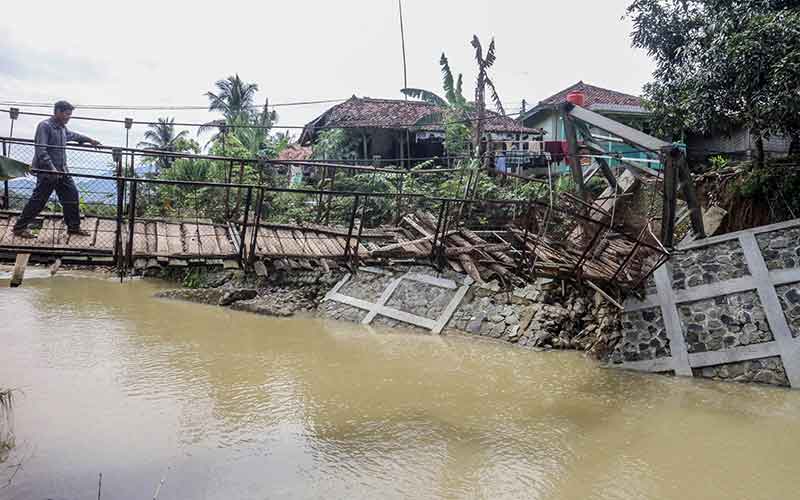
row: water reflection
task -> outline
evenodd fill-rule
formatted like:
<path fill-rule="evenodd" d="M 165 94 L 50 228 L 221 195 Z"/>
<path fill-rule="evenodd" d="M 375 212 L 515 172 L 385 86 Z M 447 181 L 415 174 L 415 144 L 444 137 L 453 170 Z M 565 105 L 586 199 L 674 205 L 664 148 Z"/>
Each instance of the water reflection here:
<path fill-rule="evenodd" d="M 17 434 L 38 450 L 9 488 L 0 492 L 10 498 L 96 497 L 96 473 L 104 472 L 104 498 L 144 498 L 166 472 L 168 476 L 159 498 L 550 498 L 683 498 L 782 497 L 800 485 L 795 469 L 800 403 L 798 393 L 767 388 L 726 385 L 605 370 L 575 353 L 537 353 L 470 339 L 401 334 L 309 319 L 271 319 L 216 308 L 150 298 L 159 284 L 62 276 L 29 282 L 21 289 L 0 288 L 0 335 L 7 349 L 0 353 L 0 382 L 26 390 L 17 409 Z"/>

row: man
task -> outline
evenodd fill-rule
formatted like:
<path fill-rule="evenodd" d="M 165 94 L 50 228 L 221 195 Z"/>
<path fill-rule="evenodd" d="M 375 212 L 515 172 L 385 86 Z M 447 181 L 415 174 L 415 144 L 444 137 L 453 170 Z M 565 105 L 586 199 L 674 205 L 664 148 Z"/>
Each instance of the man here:
<path fill-rule="evenodd" d="M 45 170 L 64 173 L 62 174 L 37 172 L 37 184 L 28 202 L 24 208 L 14 227 L 13 232 L 15 236 L 30 239 L 37 237 L 26 228 L 46 205 L 51 195 L 55 191 L 62 206 L 64 219 L 68 234 L 85 236 L 90 234 L 80 229 L 79 194 L 71 177 L 67 175 L 66 154 L 64 147 L 67 142 L 89 143 L 96 147 L 101 143 L 84 135 L 69 131 L 66 126 L 71 117 L 74 107 L 66 101 L 57 101 L 54 106 L 54 112 L 52 117 L 39 123 L 35 135 L 35 152 L 32 164 L 33 170 Z"/>

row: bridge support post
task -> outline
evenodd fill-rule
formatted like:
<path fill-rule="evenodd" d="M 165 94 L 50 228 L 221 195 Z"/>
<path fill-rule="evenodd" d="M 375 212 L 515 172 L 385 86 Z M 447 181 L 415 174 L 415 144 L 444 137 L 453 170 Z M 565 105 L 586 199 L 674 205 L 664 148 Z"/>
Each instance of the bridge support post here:
<path fill-rule="evenodd" d="M 344 250 L 344 259 L 346 264 L 350 254 L 350 245 L 353 232 L 354 228 L 355 219 L 359 205 L 360 201 L 360 196 L 355 194 L 353 206 L 351 214 L 346 242 Z"/>
<path fill-rule="evenodd" d="M 256 259 L 257 243 L 259 228 L 263 206 L 264 191 L 263 187 L 259 187 L 255 210 L 254 229 L 252 236 L 251 235 L 250 249 L 247 261 L 248 265 L 252 265 Z"/>
<path fill-rule="evenodd" d="M 114 261 L 120 275 L 120 279 L 122 279 L 123 266 L 122 237 L 122 226 L 124 198 L 124 181 L 122 175 L 122 154 L 120 149 L 115 149 L 111 152 L 116 165 L 117 189 L 116 224 L 114 250 Z"/>
<path fill-rule="evenodd" d="M 10 208 L 9 191 L 9 187 L 8 180 L 3 180 L 3 197 L 2 208 L 6 210 Z M 5 141 L 2 141 L 2 155 L 5 156 L 7 155 L 7 147 Z"/>
<path fill-rule="evenodd" d="M 241 268 L 245 268 L 244 256 L 245 258 L 245 244 L 248 219 L 252 198 L 252 186 L 248 186 L 246 192 L 246 197 L 242 224 L 240 232 L 240 240 L 238 260 Z"/>
<path fill-rule="evenodd" d="M 131 183 L 130 196 L 128 208 L 129 209 L 128 220 L 128 236 L 126 252 L 127 260 L 127 265 L 129 269 L 133 269 L 133 246 L 135 234 L 136 200 L 137 202 L 137 183 L 135 179 Z"/>
<path fill-rule="evenodd" d="M 13 269 L 12 277 L 10 283 L 10 287 L 14 288 L 20 286 L 23 281 L 26 268 L 30 257 L 30 253 L 21 253 L 16 255 L 15 265 Z"/>

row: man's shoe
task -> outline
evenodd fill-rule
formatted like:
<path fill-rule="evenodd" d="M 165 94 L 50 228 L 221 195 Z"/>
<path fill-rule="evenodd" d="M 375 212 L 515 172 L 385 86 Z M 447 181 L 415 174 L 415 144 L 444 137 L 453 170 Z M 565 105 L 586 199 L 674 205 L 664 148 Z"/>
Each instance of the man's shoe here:
<path fill-rule="evenodd" d="M 77 229 L 68 229 L 68 234 L 74 236 L 91 236 L 91 233 L 88 232 L 79 228 L 75 228 Z"/>
<path fill-rule="evenodd" d="M 35 239 L 38 237 L 37 236 L 27 229 L 14 229 L 13 231 L 13 235 L 18 238 L 27 239 Z"/>

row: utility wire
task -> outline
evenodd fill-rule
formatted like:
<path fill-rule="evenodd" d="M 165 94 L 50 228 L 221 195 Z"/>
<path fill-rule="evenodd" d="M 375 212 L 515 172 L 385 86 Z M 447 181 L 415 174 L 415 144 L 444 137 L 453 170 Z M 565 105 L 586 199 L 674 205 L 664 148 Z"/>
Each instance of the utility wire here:
<path fill-rule="evenodd" d="M 75 108 L 101 110 L 122 110 L 157 111 L 161 110 L 168 111 L 191 110 L 208 110 L 208 105 L 117 105 L 95 104 L 74 104 Z M 319 100 L 288 102 L 283 103 L 269 104 L 269 107 L 285 107 L 333 103 L 345 101 L 347 99 L 328 99 L 324 100 Z M 0 105 L 51 108 L 54 104 L 48 103 L 31 101 L 11 100 L 4 100 L 0 99 Z M 259 105 L 253 104 L 244 107 L 258 109 L 263 108 L 263 104 Z"/>
<path fill-rule="evenodd" d="M 267 130 L 276 129 L 305 129 L 307 125 L 278 125 L 278 124 L 266 126 L 260 125 L 231 125 L 223 123 L 216 123 L 212 121 L 208 123 L 175 122 L 170 124 L 175 126 L 194 127 L 206 127 L 211 128 L 218 127 L 228 129 L 263 129 Z M 521 113 L 514 113 L 506 115 L 488 115 L 483 118 L 469 118 L 447 122 L 429 123 L 420 124 L 416 123 L 400 124 L 392 125 L 399 128 L 406 127 L 420 127 L 443 126 L 457 124 L 466 124 L 474 122 L 495 120 L 503 118 L 508 118 Z M 73 116 L 72 119 L 78 120 L 125 124 L 126 120 L 106 118 L 77 116 Z M 364 128 L 364 125 L 340 126 L 316 126 L 310 125 L 309 128 L 316 130 L 333 129 Z M 20 115 L 47 117 L 53 116 L 48 113 L 42 113 L 19 111 Z M 129 123 L 140 125 L 158 125 L 160 122 L 144 121 L 133 121 Z M 0 109 L 0 112 L 5 112 L 10 113 L 10 109 Z"/>

